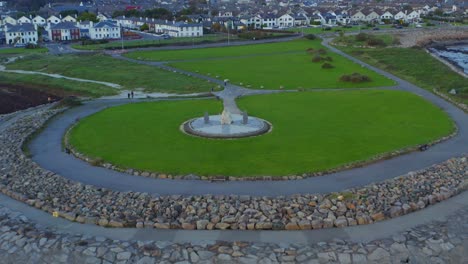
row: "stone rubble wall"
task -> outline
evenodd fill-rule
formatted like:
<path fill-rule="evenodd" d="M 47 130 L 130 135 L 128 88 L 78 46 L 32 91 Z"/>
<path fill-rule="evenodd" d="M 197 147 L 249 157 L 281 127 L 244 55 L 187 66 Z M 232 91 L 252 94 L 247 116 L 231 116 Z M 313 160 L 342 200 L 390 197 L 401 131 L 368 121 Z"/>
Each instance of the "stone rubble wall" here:
<path fill-rule="evenodd" d="M 299 263 L 361 263 L 464 263 L 468 263 L 468 227 L 468 207 L 448 217 L 449 220 L 434 222 L 413 228 L 390 237 L 365 243 L 358 243 L 332 238 L 325 242 L 303 244 L 275 243 L 264 243 L 209 241 L 186 243 L 178 243 L 167 241 L 144 241 L 132 240 L 128 241 L 112 240 L 105 237 L 90 236 L 57 232 L 36 224 L 21 214 L 0 206 L 0 250 L 1 262 L 6 264 L 29 263 L 94 263 L 99 264 L 122 263 L 150 264 L 161 263 L 231 263 L 254 264 Z"/>
<path fill-rule="evenodd" d="M 0 135 L 0 191 L 13 198 L 45 211 L 73 221 L 109 227 L 152 227 L 162 229 L 183 229 L 284 230 L 315 229 L 370 224 L 375 222 L 409 213 L 446 199 L 466 189 L 468 174 L 468 165 L 467 156 L 452 159 L 420 171 L 414 172 L 386 181 L 327 195 L 315 194 L 269 197 L 221 195 L 182 196 L 178 195 L 155 197 L 147 193 L 131 192 L 120 192 L 72 181 L 41 168 L 22 152 L 22 147 L 27 137 L 43 126 L 46 121 L 60 110 L 41 110 L 16 121 Z"/>
<path fill-rule="evenodd" d="M 441 41 L 456 40 L 464 40 L 468 39 L 468 26 L 460 26 L 462 27 L 448 28 L 443 28 L 429 29 L 431 28 L 421 30 L 406 32 L 399 34 L 400 36 L 401 47 L 411 47 L 416 46 L 423 47 L 433 42 Z"/>

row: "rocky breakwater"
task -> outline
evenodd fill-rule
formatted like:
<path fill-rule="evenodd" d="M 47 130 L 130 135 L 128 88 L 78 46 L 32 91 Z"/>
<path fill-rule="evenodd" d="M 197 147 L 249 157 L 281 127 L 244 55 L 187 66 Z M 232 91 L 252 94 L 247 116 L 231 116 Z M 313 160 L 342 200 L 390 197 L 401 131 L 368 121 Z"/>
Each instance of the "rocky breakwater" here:
<path fill-rule="evenodd" d="M 409 213 L 446 199 L 465 189 L 468 175 L 468 165 L 467 156 L 455 158 L 420 171 L 414 172 L 386 181 L 327 195 L 314 194 L 273 197 L 235 196 L 214 196 L 209 194 L 200 196 L 182 196 L 178 195 L 155 197 L 146 193 L 130 192 L 120 192 L 74 182 L 41 168 L 27 157 L 22 150 L 23 141 L 38 129 L 58 111 L 41 110 L 19 119 L 0 134 L 0 191 L 7 195 L 48 212 L 76 222 L 95 224 L 108 227 L 151 227 L 163 229 L 199 229 L 282 230 L 316 229 L 368 224 Z"/>
<path fill-rule="evenodd" d="M 177 243 L 169 241 L 112 240 L 106 237 L 61 233 L 36 224 L 21 214 L 0 206 L 0 255 L 4 264 L 29 263 L 123 263 L 151 264 L 158 263 L 231 263 L 254 264 L 285 263 L 340 263 L 344 264 L 355 263 L 466 263 L 468 256 L 466 249 L 468 240 L 468 207 L 447 217 L 447 220 L 426 224 L 389 237 L 364 243 L 359 243 L 338 239 L 315 243 L 279 243 L 263 243 L 208 241 L 189 243 Z"/>

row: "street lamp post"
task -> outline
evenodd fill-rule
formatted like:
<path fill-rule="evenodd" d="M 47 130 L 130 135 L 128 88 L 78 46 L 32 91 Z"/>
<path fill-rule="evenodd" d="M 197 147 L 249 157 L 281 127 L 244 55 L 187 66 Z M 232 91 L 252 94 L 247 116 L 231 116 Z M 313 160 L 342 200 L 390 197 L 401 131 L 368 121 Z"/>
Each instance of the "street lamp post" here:
<path fill-rule="evenodd" d="M 121 49 L 123 53 L 124 49 L 124 44 L 123 37 L 124 33 L 122 25 L 121 26 Z"/>
<path fill-rule="evenodd" d="M 230 27 L 229 22 L 228 20 L 227 26 L 228 40 L 228 45 L 230 45 Z"/>

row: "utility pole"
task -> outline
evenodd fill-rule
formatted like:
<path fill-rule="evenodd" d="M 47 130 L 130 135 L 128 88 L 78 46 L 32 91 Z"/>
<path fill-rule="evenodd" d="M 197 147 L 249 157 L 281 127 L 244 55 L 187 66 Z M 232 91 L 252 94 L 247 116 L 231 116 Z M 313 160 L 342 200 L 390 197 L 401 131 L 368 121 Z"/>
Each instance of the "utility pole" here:
<path fill-rule="evenodd" d="M 123 40 L 124 30 L 121 24 L 121 49 L 123 53 L 124 49 L 124 41 Z"/>
<path fill-rule="evenodd" d="M 228 47 L 230 44 L 230 27 L 229 22 L 228 20 L 227 26 L 228 40 Z"/>

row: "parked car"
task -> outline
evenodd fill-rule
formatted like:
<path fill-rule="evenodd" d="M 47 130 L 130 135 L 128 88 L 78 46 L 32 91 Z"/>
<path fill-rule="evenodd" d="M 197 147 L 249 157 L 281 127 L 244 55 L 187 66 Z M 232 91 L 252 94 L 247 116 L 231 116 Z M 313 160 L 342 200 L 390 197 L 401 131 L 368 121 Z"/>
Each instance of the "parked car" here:
<path fill-rule="evenodd" d="M 14 44 L 14 47 L 17 48 L 22 48 L 26 46 L 26 44 L 21 43 L 18 43 Z"/>
<path fill-rule="evenodd" d="M 380 30 L 380 28 L 376 27 L 374 27 L 373 30 Z"/>

